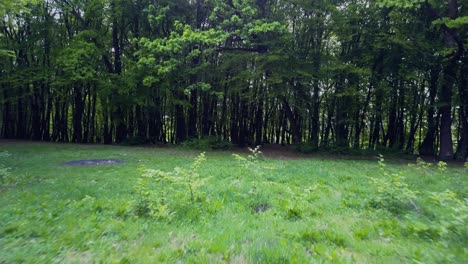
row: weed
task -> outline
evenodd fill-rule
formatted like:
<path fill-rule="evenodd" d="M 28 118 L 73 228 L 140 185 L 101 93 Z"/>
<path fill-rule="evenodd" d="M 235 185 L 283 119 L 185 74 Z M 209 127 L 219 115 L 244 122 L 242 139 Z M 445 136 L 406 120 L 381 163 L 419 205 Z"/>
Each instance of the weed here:
<path fill-rule="evenodd" d="M 5 167 L 2 165 L 0 165 L 0 186 L 5 185 L 9 185 L 12 183 L 11 172 L 10 174 L 10 169 L 9 167 Z"/>
<path fill-rule="evenodd" d="M 256 177 L 257 179 L 265 176 L 269 172 L 276 169 L 273 167 L 269 166 L 265 163 L 263 163 L 264 160 L 262 151 L 260 151 L 261 146 L 257 146 L 254 148 L 248 148 L 250 154 L 245 157 L 238 154 L 231 154 L 238 163 L 239 167 L 244 171 L 242 172 L 247 174 L 251 177 Z"/>
<path fill-rule="evenodd" d="M 1 153 L 0 151 L 0 187 L 3 186 L 9 186 L 14 185 L 17 183 L 17 179 L 11 174 L 11 168 L 4 165 L 2 164 L 6 161 L 2 161 L 8 159 L 11 155 L 10 153 L 6 151 L 2 151 Z"/>
<path fill-rule="evenodd" d="M 431 171 L 432 173 L 432 168 L 433 164 L 425 161 L 420 157 L 419 156 L 416 160 L 416 163 L 410 164 L 412 163 L 408 164 L 409 167 L 413 167 L 417 170 L 424 173 L 426 175 L 428 175 Z"/>
<path fill-rule="evenodd" d="M 447 191 L 439 193 L 433 191 L 429 197 L 432 202 L 434 206 L 438 206 L 442 207 L 439 210 L 445 209 L 448 212 L 442 215 L 438 215 L 438 224 L 440 229 L 443 236 L 447 237 L 451 237 L 458 236 L 467 241 L 468 227 L 468 198 L 462 199 L 457 197 L 455 193 L 449 190 L 445 190 Z"/>
<path fill-rule="evenodd" d="M 134 188 L 135 192 L 139 195 L 134 204 L 134 210 L 136 215 L 141 216 L 150 216 L 161 219 L 169 219 L 173 213 L 169 208 L 170 203 L 175 204 L 186 198 L 188 193 L 190 203 L 194 203 L 197 199 L 202 200 L 197 190 L 206 182 L 207 178 L 201 177 L 198 171 L 200 167 L 206 160 L 205 153 L 198 155 L 188 169 L 185 168 L 175 167 L 172 172 L 165 172 L 160 170 L 148 169 L 142 169 L 143 173 Z M 154 186 L 150 190 L 150 186 Z"/>
<path fill-rule="evenodd" d="M 134 188 L 138 198 L 133 201 L 133 211 L 136 216 L 143 217 L 152 217 L 158 219 L 165 220 L 169 220 L 173 212 L 170 211 L 166 202 L 166 192 L 158 190 L 158 192 L 151 191 L 148 186 L 151 178 L 147 175 L 144 174 L 138 181 Z M 121 208 L 120 214 L 124 213 L 123 208 Z M 158 171 L 154 171 L 151 173 L 158 173 Z"/>
<path fill-rule="evenodd" d="M 383 176 L 379 178 L 370 178 L 377 191 L 377 195 L 372 199 L 371 204 L 372 207 L 386 209 L 391 212 L 397 214 L 402 213 L 406 210 L 412 208 L 418 210 L 420 209 L 415 203 L 417 192 L 410 189 L 408 184 L 405 181 L 404 173 L 401 171 L 397 173 L 391 173 L 386 167 L 383 156 L 379 154 L 379 159 L 378 163 Z"/>
<path fill-rule="evenodd" d="M 437 164 L 438 170 L 441 172 L 445 172 L 447 169 L 447 163 L 443 161 L 439 161 Z"/>

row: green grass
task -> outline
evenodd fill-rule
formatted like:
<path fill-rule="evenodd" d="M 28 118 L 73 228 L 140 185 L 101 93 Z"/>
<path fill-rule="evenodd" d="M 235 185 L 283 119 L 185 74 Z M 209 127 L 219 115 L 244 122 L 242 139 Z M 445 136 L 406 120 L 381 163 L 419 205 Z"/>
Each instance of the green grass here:
<path fill-rule="evenodd" d="M 467 170 L 461 166 L 451 165 L 444 171 L 434 166 L 427 168 L 421 165 L 411 167 L 395 162 L 388 163 L 385 172 L 379 169 L 378 161 L 314 159 L 281 160 L 265 159 L 251 164 L 246 161 L 240 163 L 228 152 L 208 152 L 198 172 L 204 183 L 196 190 L 197 200 L 191 203 L 186 185 L 146 179 L 151 198 L 160 200 L 162 194 L 172 215 L 166 218 L 136 215 L 134 206 L 142 196 L 134 190 L 143 173 L 140 168 L 155 169 L 170 172 L 176 167 L 188 168 L 199 152 L 173 148 L 152 148 L 34 143 L 0 144 L 0 152 L 7 151 L 10 155 L 0 155 L 0 168 L 10 168 L 3 175 L 0 191 L 0 263 L 154 263 L 158 262 L 215 263 L 411 263 L 464 263 L 468 260 L 467 207 Z M 67 160 L 109 158 L 125 160 L 126 165 L 108 166 L 67 167 L 62 165 Z M 392 187 L 393 192 L 383 191 L 370 178 L 385 180 L 390 175 L 401 173 L 408 188 Z M 409 200 L 406 195 L 409 191 L 416 196 Z"/>

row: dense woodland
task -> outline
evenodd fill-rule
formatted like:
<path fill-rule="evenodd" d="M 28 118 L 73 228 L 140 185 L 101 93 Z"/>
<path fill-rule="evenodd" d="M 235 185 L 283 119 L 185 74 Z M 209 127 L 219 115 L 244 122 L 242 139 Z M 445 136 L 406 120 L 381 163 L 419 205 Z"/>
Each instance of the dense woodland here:
<path fill-rule="evenodd" d="M 456 0 L 194 0 L 0 0 L 0 137 L 61 142 L 94 143 L 119 143 L 131 140 L 147 143 L 180 143 L 189 139 L 211 137 L 241 146 L 266 143 L 306 145 L 319 150 L 323 148 L 387 149 L 424 155 L 437 155 L 443 160 L 453 159 L 466 160 L 468 148 L 467 24 L 467 6 Z"/>

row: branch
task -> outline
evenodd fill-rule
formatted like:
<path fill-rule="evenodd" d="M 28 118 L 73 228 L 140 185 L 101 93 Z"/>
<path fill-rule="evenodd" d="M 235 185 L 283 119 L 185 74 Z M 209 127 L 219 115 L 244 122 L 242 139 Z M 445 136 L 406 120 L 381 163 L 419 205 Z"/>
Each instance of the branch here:
<path fill-rule="evenodd" d="M 67 0 L 59 0 L 61 1 L 56 0 L 55 1 L 58 5 L 61 2 L 65 3 L 69 8 L 70 6 L 71 11 L 70 12 L 76 19 L 80 21 L 83 27 L 86 28 L 88 24 L 75 9 Z"/>
<path fill-rule="evenodd" d="M 462 40 L 458 35 L 455 30 L 452 29 L 448 27 L 444 24 L 441 24 L 441 28 L 448 34 L 452 37 L 452 39 L 456 42 L 458 50 L 457 51 L 454 55 L 452 59 L 456 60 L 460 58 L 463 54 L 464 49 L 464 45 Z M 429 3 L 427 6 L 427 13 L 431 18 L 435 20 L 438 19 L 442 19 L 437 10 L 433 8 Z"/>

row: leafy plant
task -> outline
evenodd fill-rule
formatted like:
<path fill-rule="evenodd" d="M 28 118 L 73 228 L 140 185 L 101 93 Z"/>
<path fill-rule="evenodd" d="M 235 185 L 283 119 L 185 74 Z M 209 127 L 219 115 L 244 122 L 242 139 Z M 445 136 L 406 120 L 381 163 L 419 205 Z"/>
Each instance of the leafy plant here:
<path fill-rule="evenodd" d="M 11 171 L 10 173 L 11 168 L 9 167 L 7 167 L 2 164 L 0 164 L 0 186 L 5 185 L 10 185 L 15 183 L 15 179 L 12 176 Z M 10 153 L 6 151 L 2 151 L 1 153 L 0 151 L 0 161 L 3 159 L 10 157 L 11 155 Z"/>
<path fill-rule="evenodd" d="M 420 157 L 418 157 L 416 161 L 416 166 L 420 168 L 426 169 L 431 168 L 433 164 L 425 161 Z"/>
<path fill-rule="evenodd" d="M 6 167 L 5 167 L 2 165 L 0 165 L 0 184 L 2 185 L 6 185 L 10 184 L 12 179 L 11 178 L 10 168 Z"/>
<path fill-rule="evenodd" d="M 158 219 L 164 220 L 169 219 L 172 213 L 169 209 L 165 199 L 166 195 L 164 191 L 151 191 L 148 186 L 151 178 L 143 175 L 138 181 L 134 188 L 135 192 L 138 194 L 138 198 L 133 202 L 133 210 L 136 215 L 142 217 L 140 216 L 152 217 Z"/>
<path fill-rule="evenodd" d="M 405 181 L 404 173 L 402 171 L 395 173 L 390 172 L 386 167 L 385 161 L 382 155 L 379 155 L 379 159 L 378 164 L 383 176 L 382 178 L 370 178 L 371 181 L 376 188 L 378 194 L 371 200 L 371 206 L 378 208 L 386 209 L 393 213 L 399 213 L 403 210 L 412 207 L 415 209 L 420 209 L 415 205 L 415 200 L 417 193 L 409 188 L 408 184 Z"/>
<path fill-rule="evenodd" d="M 439 222 L 445 236 L 449 231 L 456 234 L 465 234 L 465 237 L 468 232 L 468 199 L 466 198 L 464 199 L 458 198 L 457 194 L 449 190 L 444 191 L 446 192 L 437 193 L 435 192 L 431 193 L 430 199 L 434 205 L 442 207 L 448 211 L 446 214 L 439 214 Z"/>
<path fill-rule="evenodd" d="M 259 150 L 261 146 L 257 146 L 254 148 L 248 148 L 250 154 L 245 157 L 238 154 L 232 154 L 232 155 L 236 161 L 237 160 L 239 167 L 243 169 L 252 176 L 262 176 L 267 170 L 271 170 L 275 168 L 265 166 L 264 164 L 260 164 L 263 158 L 262 157 L 263 152 Z"/>
<path fill-rule="evenodd" d="M 445 172 L 447 169 L 447 163 L 443 161 L 439 161 L 437 164 L 438 170 L 441 172 Z"/>
<path fill-rule="evenodd" d="M 198 189 L 206 183 L 207 178 L 202 177 L 198 172 L 199 168 L 206 160 L 205 153 L 200 153 L 195 159 L 188 169 L 185 168 L 175 167 L 172 172 L 165 172 L 160 170 L 150 169 L 142 169 L 143 173 L 134 188 L 135 192 L 139 195 L 134 204 L 134 210 L 137 216 L 151 216 L 156 218 L 167 219 L 174 213 L 169 210 L 169 205 L 177 203 L 182 199 L 186 197 L 193 204 L 199 196 Z"/>

